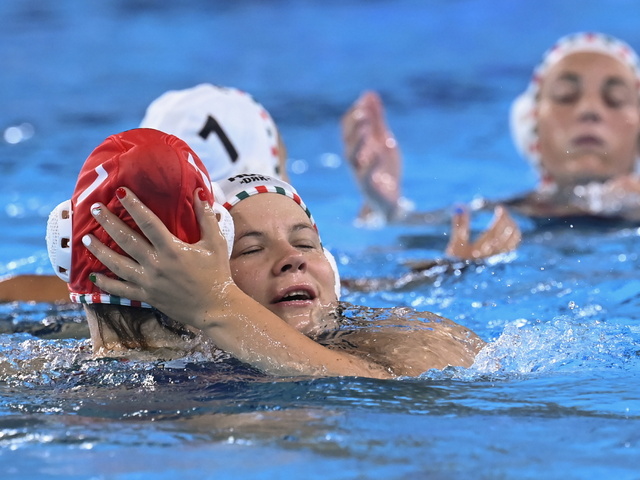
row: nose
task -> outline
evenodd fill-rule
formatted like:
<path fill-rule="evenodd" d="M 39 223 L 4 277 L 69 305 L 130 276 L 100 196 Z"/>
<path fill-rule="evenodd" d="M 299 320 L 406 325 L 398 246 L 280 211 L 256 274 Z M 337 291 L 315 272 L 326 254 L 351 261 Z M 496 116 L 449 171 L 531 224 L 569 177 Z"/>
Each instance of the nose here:
<path fill-rule="evenodd" d="M 274 275 L 279 275 L 285 273 L 305 272 L 307 268 L 307 261 L 301 252 L 290 246 L 289 246 L 281 251 L 279 259 L 275 262 L 273 270 Z"/>
<path fill-rule="evenodd" d="M 598 97 L 584 95 L 579 102 L 577 112 L 579 121 L 588 122 L 598 122 L 602 120 L 603 110 L 604 106 L 602 100 Z"/>

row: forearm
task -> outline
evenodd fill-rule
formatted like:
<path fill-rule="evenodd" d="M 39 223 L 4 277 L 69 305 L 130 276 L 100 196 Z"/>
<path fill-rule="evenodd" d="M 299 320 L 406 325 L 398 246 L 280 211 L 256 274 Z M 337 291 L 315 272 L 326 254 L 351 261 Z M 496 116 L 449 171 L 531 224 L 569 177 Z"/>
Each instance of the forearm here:
<path fill-rule="evenodd" d="M 120 200 L 138 224 L 146 238 L 134 231 L 106 209 L 96 209 L 94 215 L 104 229 L 130 257 L 116 254 L 92 236 L 85 237 L 84 246 L 120 279 L 115 279 L 101 273 L 94 275 L 95 284 L 102 290 L 121 297 L 144 302 L 154 306 L 171 318 L 200 330 L 219 347 L 240 360 L 271 374 L 286 375 L 391 377 L 390 373 L 380 366 L 341 352 L 334 352 L 309 339 L 243 292 L 232 280 L 227 255 L 227 245 L 220 232 L 215 214 L 205 202 L 197 200 L 202 239 L 193 245 L 177 240 L 166 227 L 129 192 Z"/>
<path fill-rule="evenodd" d="M 35 275 L 28 274 L 24 275 L 19 275 L 3 279 L 0 283 L 0 302 L 28 301 L 54 303 L 57 302 L 69 302 L 69 291 L 65 282 L 57 277 L 52 275 Z"/>
<path fill-rule="evenodd" d="M 378 378 L 392 378 L 391 374 L 382 367 L 346 353 L 333 351 L 317 343 L 294 329 L 270 311 L 246 295 L 236 285 L 228 285 L 226 289 L 224 302 L 216 302 L 212 308 L 206 310 L 197 318 L 191 318 L 188 322 L 213 340 L 217 346 L 240 360 L 258 368 L 269 374 L 280 375 L 340 376 L 358 376 Z"/>

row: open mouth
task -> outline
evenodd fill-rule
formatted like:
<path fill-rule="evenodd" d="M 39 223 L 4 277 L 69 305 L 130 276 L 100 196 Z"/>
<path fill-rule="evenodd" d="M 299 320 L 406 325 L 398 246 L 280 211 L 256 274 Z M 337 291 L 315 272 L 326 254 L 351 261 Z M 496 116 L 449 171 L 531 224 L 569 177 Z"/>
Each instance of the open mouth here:
<path fill-rule="evenodd" d="M 305 289 L 295 289 L 285 293 L 285 294 L 280 297 L 275 299 L 274 303 L 279 303 L 297 301 L 303 301 L 312 300 L 316 297 L 313 293 Z"/>

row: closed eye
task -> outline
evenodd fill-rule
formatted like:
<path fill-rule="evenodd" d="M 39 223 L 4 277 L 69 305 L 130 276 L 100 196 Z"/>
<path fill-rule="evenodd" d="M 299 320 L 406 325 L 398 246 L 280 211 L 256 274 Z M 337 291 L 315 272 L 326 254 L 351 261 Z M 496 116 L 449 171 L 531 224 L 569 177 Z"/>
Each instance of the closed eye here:
<path fill-rule="evenodd" d="M 549 93 L 552 100 L 557 103 L 564 104 L 574 103 L 578 100 L 581 94 L 581 86 L 579 78 L 577 76 L 570 74 L 565 74 L 552 84 Z"/>
<path fill-rule="evenodd" d="M 292 226 L 290 237 L 290 244 L 296 248 L 303 250 L 315 250 L 321 248 L 317 231 L 309 224 L 303 223 Z"/>
<path fill-rule="evenodd" d="M 318 247 L 314 244 L 312 243 L 300 243 L 293 245 L 297 248 L 303 249 L 307 249 L 312 250 L 310 249 L 315 249 Z"/>
<path fill-rule="evenodd" d="M 249 255 L 257 253 L 264 249 L 264 236 L 262 233 L 254 231 L 251 231 L 242 233 L 235 238 L 232 256 L 236 257 L 244 255 Z"/>
<path fill-rule="evenodd" d="M 602 95 L 606 104 L 612 108 L 619 108 L 631 104 L 633 101 L 633 94 L 631 89 L 621 80 L 616 78 L 612 78 L 607 80 L 602 90 Z"/>
<path fill-rule="evenodd" d="M 257 253 L 263 250 L 263 248 L 258 246 L 253 246 L 255 247 L 250 247 L 246 248 L 239 252 L 238 251 L 238 255 L 250 255 L 256 253 Z"/>

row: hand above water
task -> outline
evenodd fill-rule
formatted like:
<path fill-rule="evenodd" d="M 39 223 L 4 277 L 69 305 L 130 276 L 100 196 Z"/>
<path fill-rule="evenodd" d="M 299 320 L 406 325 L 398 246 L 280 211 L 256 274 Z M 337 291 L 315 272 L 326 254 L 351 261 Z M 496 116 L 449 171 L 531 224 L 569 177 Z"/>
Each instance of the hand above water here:
<path fill-rule="evenodd" d="M 492 256 L 501 253 L 505 253 L 516 249 L 521 240 L 521 232 L 518 226 L 505 207 L 497 206 L 494 211 L 494 218 L 489 228 L 474 241 L 470 241 L 470 215 L 468 211 L 462 210 L 453 215 L 452 222 L 451 238 L 446 249 L 448 255 L 462 259 L 475 260 Z"/>
<path fill-rule="evenodd" d="M 392 221 L 402 207 L 402 200 L 400 196 L 401 158 L 396 140 L 385 123 L 382 103 L 379 96 L 374 92 L 369 91 L 364 93 L 342 117 L 341 122 L 345 155 L 353 170 L 360 188 L 365 197 L 365 204 L 360 215 L 363 220 L 370 220 L 382 216 L 381 221 Z"/>
<path fill-rule="evenodd" d="M 126 194 L 120 200 L 144 235 L 133 230 L 103 206 L 92 210 L 96 219 L 111 237 L 131 258 L 115 253 L 91 235 L 91 242 L 87 247 L 104 265 L 123 280 L 117 280 L 100 274 L 96 275 L 96 285 L 109 293 L 134 300 L 142 301 L 152 305 L 170 317 L 190 324 L 202 317 L 219 296 L 222 301 L 225 288 L 232 283 L 226 241 L 219 228 L 216 215 L 208 204 L 196 197 L 194 204 L 198 207 L 196 212 L 201 228 L 201 240 L 194 244 L 187 244 L 171 234 L 161 221 L 129 189 L 122 189 Z"/>

